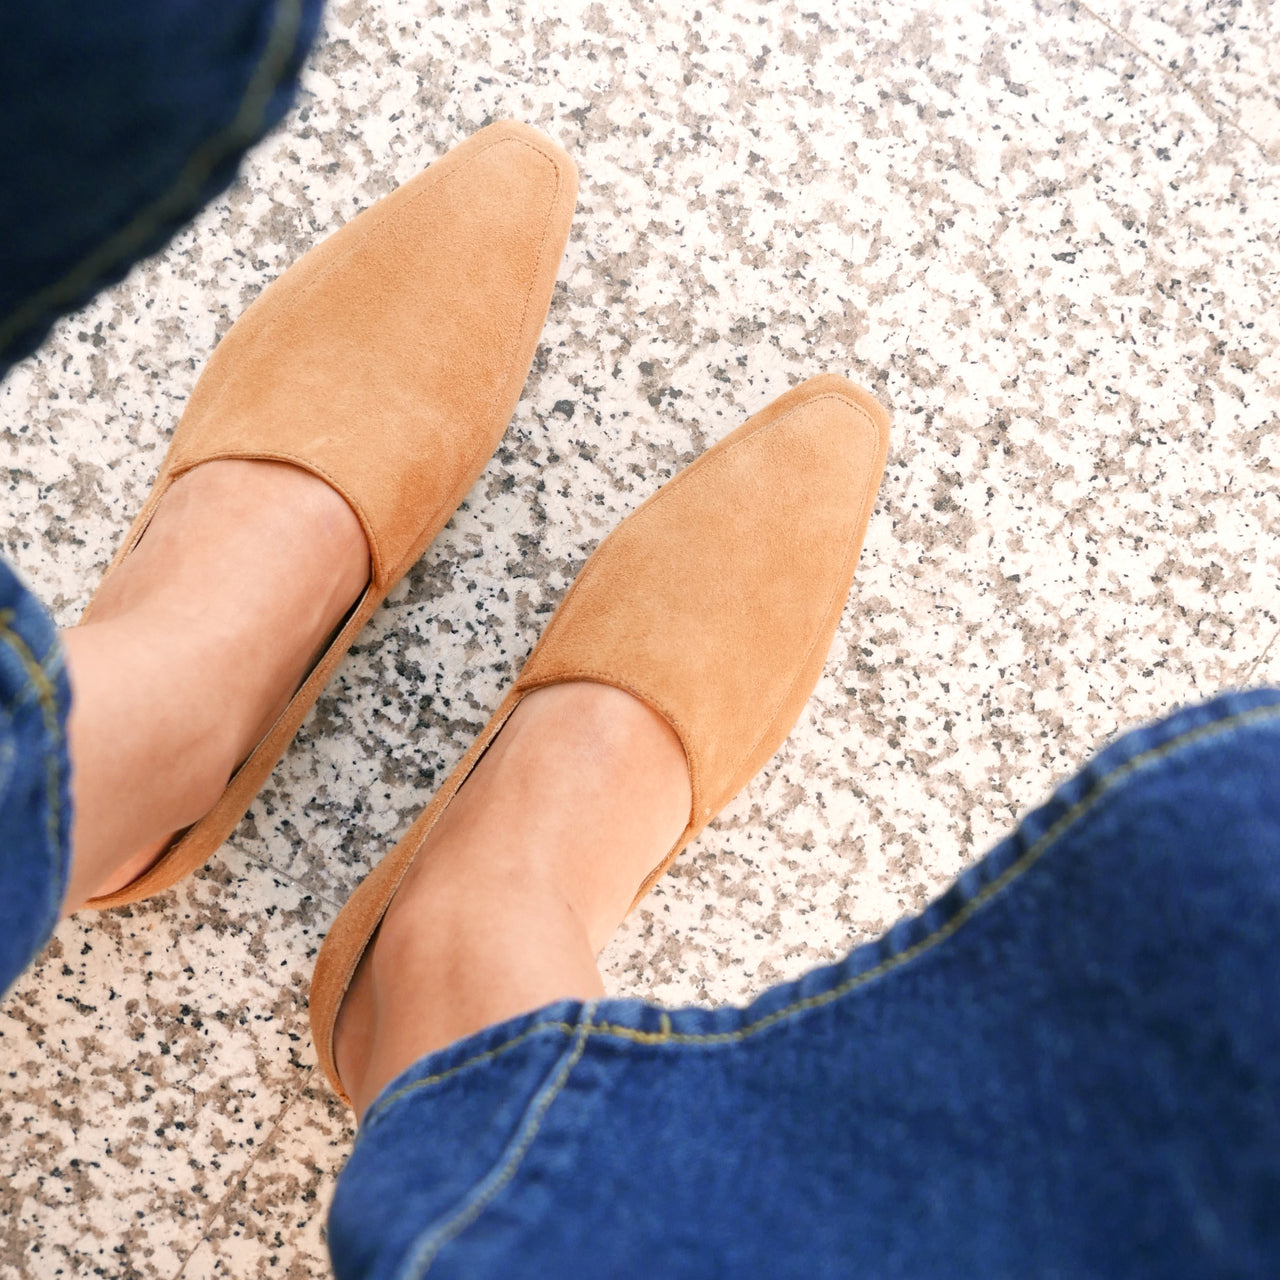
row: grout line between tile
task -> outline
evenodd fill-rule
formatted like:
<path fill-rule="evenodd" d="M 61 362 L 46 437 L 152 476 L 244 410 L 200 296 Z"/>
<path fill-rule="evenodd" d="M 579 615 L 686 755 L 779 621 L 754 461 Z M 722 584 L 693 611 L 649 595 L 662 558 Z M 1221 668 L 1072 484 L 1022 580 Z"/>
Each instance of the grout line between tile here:
<path fill-rule="evenodd" d="M 246 861 L 254 863 L 261 869 L 290 881 L 306 894 L 332 906 L 336 911 L 340 911 L 345 904 L 334 899 L 302 881 L 294 874 L 282 869 L 268 859 L 243 850 L 237 850 L 238 855 Z"/>
<path fill-rule="evenodd" d="M 1238 117 L 1224 110 L 1214 99 L 1170 69 L 1143 48 L 1125 31 L 1117 27 L 1083 0 L 1071 0 L 1072 4 L 1095 19 L 1139 56 L 1153 66 L 1192 96 L 1204 112 L 1220 124 L 1226 124 L 1254 143 L 1267 161 L 1275 160 L 1270 150 L 1241 123 Z"/>
<path fill-rule="evenodd" d="M 181 1280 L 191 1260 L 203 1244 L 209 1241 L 210 1232 L 240 1188 L 259 1157 L 270 1148 L 280 1133 L 285 1118 L 311 1082 L 316 1070 L 314 1066 L 306 1070 L 301 1083 L 281 1109 L 271 1127 L 243 1168 L 229 1180 L 225 1194 L 202 1227 L 199 1238 L 183 1260 L 172 1280 Z"/>
<path fill-rule="evenodd" d="M 1247 686 L 1252 680 L 1255 673 L 1277 645 L 1277 641 L 1280 641 L 1280 630 L 1277 630 L 1263 650 L 1246 671 L 1241 681 L 1242 686 Z"/>

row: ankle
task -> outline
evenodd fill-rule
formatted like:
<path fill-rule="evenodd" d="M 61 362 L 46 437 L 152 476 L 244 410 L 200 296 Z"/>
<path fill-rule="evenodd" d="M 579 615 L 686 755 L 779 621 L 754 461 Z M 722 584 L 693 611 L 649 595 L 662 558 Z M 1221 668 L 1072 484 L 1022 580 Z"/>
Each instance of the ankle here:
<path fill-rule="evenodd" d="M 498 742 L 513 729 L 500 773 L 489 785 L 505 797 L 514 796 L 529 819 L 510 828 L 525 834 L 525 848 L 504 854 L 504 842 L 492 842 L 488 856 L 519 860 L 535 868 L 549 889 L 564 895 L 583 922 L 595 950 L 601 949 L 621 922 L 645 876 L 666 855 L 688 823 L 691 805 L 689 770 L 680 740 L 664 718 L 630 694 L 608 685 L 572 681 L 535 691 L 522 702 Z"/>
<path fill-rule="evenodd" d="M 568 683 L 533 692 L 521 703 L 432 828 L 408 869 L 352 981 L 334 1030 L 335 1063 L 358 1110 L 415 1059 L 485 1026 L 564 998 L 587 999 L 603 993 L 594 957 L 622 918 L 636 890 L 684 829 L 690 810 L 690 780 L 680 740 L 662 718 L 625 692 L 593 683 Z"/>
<path fill-rule="evenodd" d="M 532 877 L 522 882 L 464 884 L 461 878 L 440 877 L 411 896 L 397 895 L 355 973 L 334 1027 L 334 1061 L 359 1115 L 392 1079 L 415 1061 L 484 1028 L 562 999 L 591 999 L 603 994 L 593 952 L 583 924 L 556 890 Z"/>
<path fill-rule="evenodd" d="M 486 859 L 482 856 L 451 857 L 446 849 L 423 855 L 419 873 L 401 885 L 383 917 L 371 955 L 375 976 L 391 980 L 408 963 L 418 964 L 428 957 L 433 965 L 486 948 L 503 950 L 514 936 L 526 938 L 532 933 L 552 936 L 571 951 L 589 950 L 589 929 L 562 885 L 542 868 L 517 858 Z"/>

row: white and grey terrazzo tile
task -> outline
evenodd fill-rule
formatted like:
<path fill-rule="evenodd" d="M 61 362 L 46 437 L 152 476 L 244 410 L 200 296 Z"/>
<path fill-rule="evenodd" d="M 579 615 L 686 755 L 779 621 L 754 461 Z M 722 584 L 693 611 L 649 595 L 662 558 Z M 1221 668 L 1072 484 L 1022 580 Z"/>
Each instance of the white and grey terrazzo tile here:
<path fill-rule="evenodd" d="M 1240 129 L 1274 160 L 1280 159 L 1280 13 L 1272 0 L 1140 0 L 1085 0 L 1085 6 L 1186 86 L 1210 109 Z"/>
<path fill-rule="evenodd" d="M 301 1280 L 328 1275 L 327 1248 L 323 1229 L 339 1171 L 355 1138 L 349 1110 L 323 1083 L 308 1086 L 280 1122 L 276 1132 L 237 1183 L 209 1233 L 183 1269 L 183 1280 L 261 1280 L 278 1277 L 282 1280 Z"/>
<path fill-rule="evenodd" d="M 0 1276 L 173 1277 L 196 1246 L 237 1176 L 245 1169 L 313 1068 L 305 1003 L 306 980 L 331 911 L 294 885 L 255 864 L 235 873 L 217 859 L 204 872 L 151 904 L 62 922 L 43 956 L 10 993 L 0 1011 L 0 1168 Z"/>
<path fill-rule="evenodd" d="M 198 224 L 75 318 L 0 388 L 10 482 L 4 548 L 66 623 L 76 616 L 148 486 L 188 392 L 216 340 L 263 285 L 319 238 L 491 118 L 518 116 L 556 136 L 581 166 L 579 213 L 536 364 L 505 441 L 460 512 L 373 622 L 210 875 L 150 908 L 70 925 L 0 1016 L 0 1069 L 21 1035 L 0 1149 L 16 1179 L 0 1190 L 0 1274 L 218 1275 L 324 1275 L 318 1220 L 344 1152 L 346 1119 L 318 1081 L 302 1090 L 311 1059 L 301 1005 L 317 934 L 462 755 L 593 546 L 665 479 L 789 385 L 823 369 L 850 373 L 893 409 L 891 460 L 848 609 L 819 688 L 786 747 L 638 909 L 604 955 L 610 990 L 676 1002 L 738 1000 L 844 952 L 922 905 L 1095 749 L 1124 727 L 1243 681 L 1280 681 L 1280 170 L 1233 122 L 1276 90 L 1262 0 L 1228 7 L 1126 6 L 1054 4 L 743 0 L 718 5 L 535 3 L 423 6 L 334 4 L 297 110 Z M 1150 22 L 1184 42 L 1163 56 Z M 136 1000 L 123 1033 L 105 1010 Z"/>

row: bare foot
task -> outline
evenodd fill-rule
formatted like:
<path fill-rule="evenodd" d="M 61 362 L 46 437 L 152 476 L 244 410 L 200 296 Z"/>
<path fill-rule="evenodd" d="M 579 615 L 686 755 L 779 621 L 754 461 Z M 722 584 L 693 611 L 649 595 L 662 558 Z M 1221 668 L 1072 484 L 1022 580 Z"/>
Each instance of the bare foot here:
<path fill-rule="evenodd" d="M 678 738 L 664 719 L 620 689 L 589 683 L 569 683 L 535 691 L 522 701 L 429 835 L 401 885 L 350 986 L 335 1027 L 335 1063 L 360 1115 L 384 1085 L 421 1056 L 495 1022 L 561 998 L 591 998 L 603 991 L 594 958 L 626 913 L 642 881 L 672 848 L 689 820 L 691 794 L 686 759 Z"/>
<path fill-rule="evenodd" d="M 72 873 L 67 908 L 130 883 L 162 853 L 173 833 L 198 820 L 213 806 L 234 770 L 266 733 L 369 580 L 369 550 L 359 521 L 344 499 L 324 482 L 298 468 L 273 462 L 227 460 L 207 463 L 179 478 L 166 494 L 141 542 L 103 585 L 87 623 L 62 633 L 73 693 L 70 738 L 75 794 Z"/>

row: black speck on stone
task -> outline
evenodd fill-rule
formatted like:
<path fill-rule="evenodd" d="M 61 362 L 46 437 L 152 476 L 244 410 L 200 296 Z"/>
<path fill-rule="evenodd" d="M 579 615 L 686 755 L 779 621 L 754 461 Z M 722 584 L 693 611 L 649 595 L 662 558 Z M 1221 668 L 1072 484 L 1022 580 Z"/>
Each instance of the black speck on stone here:
<path fill-rule="evenodd" d="M 553 407 L 553 412 L 561 414 L 567 419 L 572 419 L 576 407 L 575 402 L 568 400 L 558 400 Z"/>

